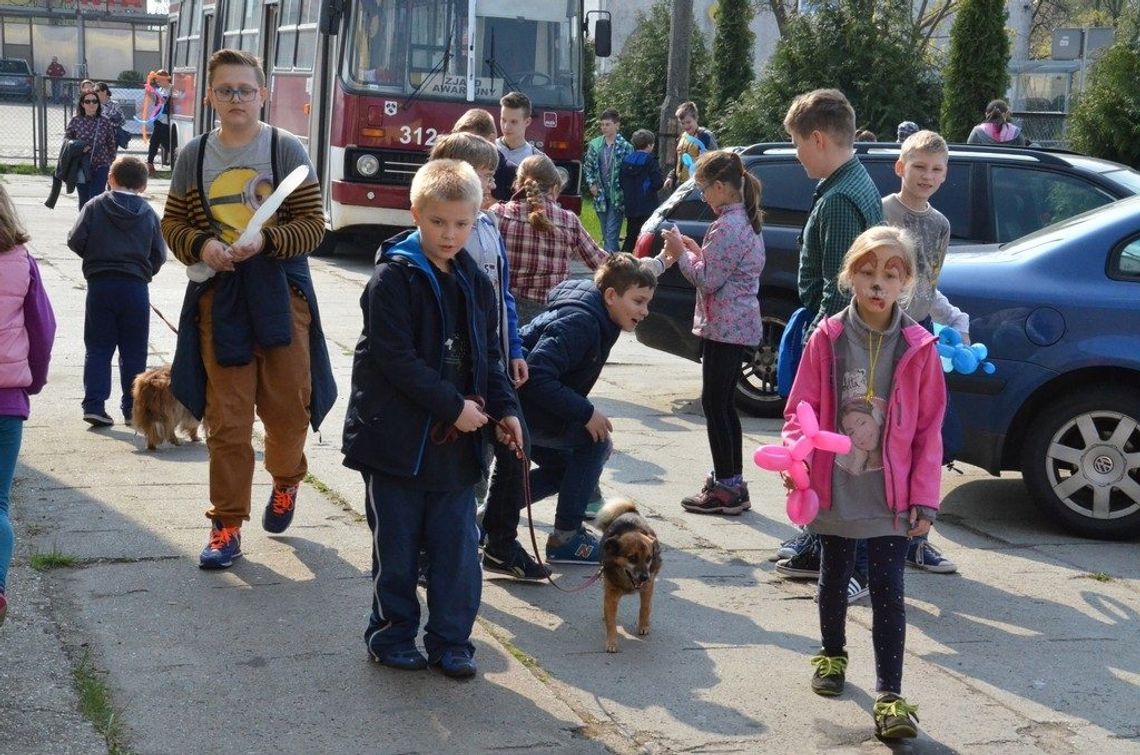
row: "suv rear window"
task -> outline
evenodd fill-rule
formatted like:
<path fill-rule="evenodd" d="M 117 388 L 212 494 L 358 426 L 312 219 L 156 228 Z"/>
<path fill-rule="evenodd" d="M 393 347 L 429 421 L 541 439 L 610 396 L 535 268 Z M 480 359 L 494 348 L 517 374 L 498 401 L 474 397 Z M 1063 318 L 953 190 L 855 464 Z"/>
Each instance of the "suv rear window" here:
<path fill-rule="evenodd" d="M 28 64 L 22 60 L 10 59 L 0 59 L 0 74 L 16 74 L 29 75 Z"/>
<path fill-rule="evenodd" d="M 993 212 L 997 241 L 1003 242 L 1018 238 L 1046 226 L 1111 202 L 1116 199 L 1102 189 L 1080 178 L 1051 171 L 1009 166 L 995 165 L 990 167 L 993 197 Z"/>
<path fill-rule="evenodd" d="M 945 216 L 951 225 L 951 238 L 974 239 L 973 230 L 970 225 L 971 215 L 969 204 L 973 196 L 971 188 L 972 176 L 972 168 L 969 163 L 951 162 L 943 185 L 930 200 L 931 205 Z M 901 181 L 894 171 L 894 161 L 865 161 L 864 164 L 871 178 L 884 196 L 898 192 L 901 187 Z"/>
<path fill-rule="evenodd" d="M 804 225 L 811 207 L 812 197 L 817 182 L 807 177 L 798 161 L 788 162 L 758 162 L 749 166 L 749 171 L 759 179 L 762 185 L 761 205 L 764 211 L 766 222 L 782 225 Z"/>

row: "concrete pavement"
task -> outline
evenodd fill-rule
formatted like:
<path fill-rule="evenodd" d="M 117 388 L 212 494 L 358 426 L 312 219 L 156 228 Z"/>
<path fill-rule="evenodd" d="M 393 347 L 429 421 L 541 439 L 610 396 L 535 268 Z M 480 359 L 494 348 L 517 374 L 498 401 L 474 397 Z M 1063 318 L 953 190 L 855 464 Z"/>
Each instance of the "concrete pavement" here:
<path fill-rule="evenodd" d="M 361 518 L 362 484 L 340 461 L 339 440 L 352 348 L 360 329 L 357 298 L 371 267 L 366 259 L 315 260 L 314 277 L 342 398 L 309 448 L 312 482 L 304 486 L 295 522 L 285 536 L 269 538 L 255 520 L 270 481 L 260 468 L 255 479 L 255 519 L 244 530 L 245 558 L 225 573 L 200 572 L 195 557 L 205 540 L 206 458 L 202 443 L 146 453 L 141 439 L 122 426 L 95 432 L 80 420 L 84 279 L 63 241 L 76 213 L 71 199 L 52 212 L 41 207 L 49 182 L 39 177 L 3 177 L 30 229 L 60 325 L 49 385 L 33 403 L 14 493 L 18 559 L 8 582 L 12 603 L 0 640 L 0 752 L 92 752 L 107 746 L 77 710 L 72 671 L 85 657 L 108 687 L 122 726 L 122 747 L 133 752 L 474 752 L 507 749 L 559 752 L 791 752 L 880 750 L 868 715 L 875 691 L 866 602 L 849 611 L 849 690 L 837 701 L 815 697 L 806 684 L 819 633 L 810 584 L 777 578 L 767 557 L 792 530 L 783 515 L 783 488 L 768 474 L 748 468 L 754 511 L 734 520 L 684 514 L 676 502 L 698 485 L 709 462 L 698 408 L 699 368 L 622 338 L 595 392 L 599 407 L 615 420 L 615 453 L 602 481 L 607 494 L 632 496 L 651 519 L 666 549 L 650 637 L 631 635 L 637 601 L 622 601 L 620 654 L 602 653 L 601 587 L 568 595 L 548 587 L 487 578 L 475 638 L 480 675 L 462 684 L 433 673 L 400 673 L 367 663 L 361 635 L 368 606 L 368 530 Z M 906 749 L 918 752 L 1140 752 L 1140 647 L 1135 641 L 1140 610 L 1140 567 L 1135 543 L 1091 543 L 1055 531 L 1037 514 L 1018 479 L 994 479 L 972 470 L 943 480 L 946 498 L 935 541 L 961 566 L 958 576 L 907 572 L 909 632 L 904 691 L 920 707 L 923 735 Z M 175 322 L 186 278 L 173 258 L 151 287 L 154 304 Z M 156 318 L 151 327 L 152 365 L 171 358 L 175 336 Z M 778 422 L 745 418 L 746 448 L 775 440 Z M 39 573 L 28 566 L 33 555 L 54 552 L 76 558 L 76 566 Z M 553 506 L 536 505 L 540 529 L 548 532 Z M 573 585 L 589 571 L 567 568 L 564 579 Z M 154 182 L 156 209 L 161 209 L 163 182 Z"/>

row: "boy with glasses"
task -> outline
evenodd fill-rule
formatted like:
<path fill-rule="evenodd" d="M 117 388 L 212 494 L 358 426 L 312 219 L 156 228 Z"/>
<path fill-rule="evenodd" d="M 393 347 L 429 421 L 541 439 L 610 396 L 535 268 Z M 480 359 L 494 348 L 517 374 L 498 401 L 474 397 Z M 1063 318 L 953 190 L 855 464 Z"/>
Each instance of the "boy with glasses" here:
<path fill-rule="evenodd" d="M 292 521 L 299 486 L 308 469 L 304 449 L 308 424 L 316 430 L 335 399 L 336 391 L 306 256 L 323 238 L 324 218 L 320 188 L 305 149 L 296 137 L 258 120 L 267 93 L 261 61 L 245 51 L 222 49 L 208 63 L 208 102 L 216 111 L 220 127 L 190 142 L 178 155 L 162 222 L 163 234 L 176 257 L 186 265 L 204 262 L 215 274 L 203 283 L 189 283 L 184 302 L 172 375 L 173 394 L 197 417 L 208 423 L 211 534 L 199 558 L 202 569 L 223 569 L 241 555 L 241 525 L 249 519 L 254 468 L 253 425 L 255 410 L 265 426 L 264 461 L 274 483 L 261 522 L 269 533 L 283 533 Z M 252 242 L 235 244 L 262 200 L 299 165 L 308 168 L 308 175 Z"/>

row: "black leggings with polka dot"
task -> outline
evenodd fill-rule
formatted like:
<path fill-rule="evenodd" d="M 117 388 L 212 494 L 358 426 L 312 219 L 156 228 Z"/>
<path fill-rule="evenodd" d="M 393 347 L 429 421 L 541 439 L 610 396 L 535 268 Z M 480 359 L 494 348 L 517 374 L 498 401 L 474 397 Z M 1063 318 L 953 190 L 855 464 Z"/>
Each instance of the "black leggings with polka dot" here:
<path fill-rule="evenodd" d="M 869 562 L 869 587 L 873 614 L 872 635 L 874 648 L 878 692 L 893 692 L 900 695 L 906 628 L 904 593 L 904 571 L 908 540 L 903 536 L 885 536 L 867 539 Z M 823 534 L 820 538 L 822 551 L 818 604 L 823 648 L 827 655 L 837 655 L 845 649 L 846 641 L 847 587 L 854 570 L 857 540 Z"/>

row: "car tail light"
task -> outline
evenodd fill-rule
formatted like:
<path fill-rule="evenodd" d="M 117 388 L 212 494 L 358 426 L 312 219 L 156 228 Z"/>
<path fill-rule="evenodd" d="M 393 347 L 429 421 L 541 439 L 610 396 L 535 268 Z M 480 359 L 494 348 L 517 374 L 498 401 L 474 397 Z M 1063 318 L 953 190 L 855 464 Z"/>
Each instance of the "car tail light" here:
<path fill-rule="evenodd" d="M 652 256 L 652 248 L 655 234 L 651 232 L 642 232 L 639 235 L 634 248 L 634 255 L 639 258 L 643 258 Z"/>

